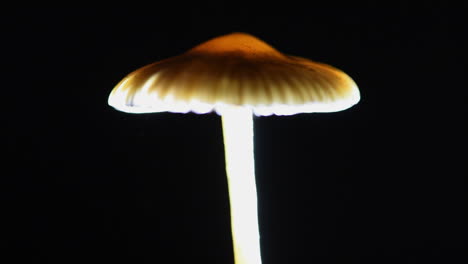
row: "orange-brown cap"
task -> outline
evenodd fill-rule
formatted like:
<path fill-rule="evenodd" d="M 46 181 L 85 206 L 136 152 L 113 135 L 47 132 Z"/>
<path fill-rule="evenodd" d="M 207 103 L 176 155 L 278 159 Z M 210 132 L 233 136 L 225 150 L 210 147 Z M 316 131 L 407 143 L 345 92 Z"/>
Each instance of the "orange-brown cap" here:
<path fill-rule="evenodd" d="M 284 55 L 264 42 L 251 35 L 243 33 L 233 33 L 212 39 L 195 47 L 183 54 L 145 66 L 131 73 L 118 83 L 109 96 L 109 104 L 119 110 L 134 113 L 163 112 L 187 112 L 204 113 L 215 111 L 222 115 L 223 109 L 232 106 L 250 107 L 255 115 L 289 115 L 299 113 L 340 111 L 350 107 L 358 102 L 360 98 L 359 91 L 354 81 L 345 73 L 331 66 L 298 57 Z"/>

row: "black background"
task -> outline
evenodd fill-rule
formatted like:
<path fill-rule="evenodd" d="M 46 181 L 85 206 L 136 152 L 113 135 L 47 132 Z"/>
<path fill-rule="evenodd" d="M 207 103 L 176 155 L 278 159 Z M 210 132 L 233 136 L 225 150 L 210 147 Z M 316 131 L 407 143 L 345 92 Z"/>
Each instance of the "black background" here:
<path fill-rule="evenodd" d="M 391 5 L 319 5 L 315 3 L 299 6 L 288 3 L 259 8 L 238 4 L 220 3 L 209 7 L 180 5 L 170 8 L 158 5 L 134 7 L 130 3 L 119 8 L 27 8 L 2 11 L 4 72 L 2 86 L 3 98 L 3 172 L 0 178 L 1 226 L 1 263 L 232 263 L 229 210 L 220 117 L 215 114 L 200 115 L 167 113 L 136 115 L 119 112 L 107 105 L 107 98 L 114 85 L 128 73 L 146 64 L 182 53 L 193 46 L 216 36 L 237 31 L 253 34 L 285 53 L 300 56 L 334 65 L 349 74 L 359 86 L 362 98 L 359 104 L 345 111 L 335 113 L 255 118 L 255 149 L 263 260 L 265 264 L 290 263 L 466 263 L 466 205 L 463 185 L 466 174 L 466 112 L 465 23 L 466 7 L 427 2 L 416 5 L 395 2 Z"/>

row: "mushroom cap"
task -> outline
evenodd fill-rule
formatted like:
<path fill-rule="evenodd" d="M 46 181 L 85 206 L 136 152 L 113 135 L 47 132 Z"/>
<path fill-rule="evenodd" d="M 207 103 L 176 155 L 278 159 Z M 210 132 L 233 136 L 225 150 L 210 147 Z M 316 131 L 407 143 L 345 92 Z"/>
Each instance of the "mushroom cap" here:
<path fill-rule="evenodd" d="M 203 113 L 215 111 L 222 116 L 223 109 L 240 106 L 249 108 L 257 115 L 290 115 L 300 113 L 341 111 L 359 102 L 360 96 L 359 91 L 354 81 L 345 73 L 331 66 L 298 57 L 284 55 L 266 43 L 251 35 L 243 33 L 233 33 L 212 39 L 195 47 L 183 54 L 150 64 L 131 73 L 118 83 L 109 96 L 108 103 L 116 109 L 131 113 L 168 112 L 184 113 L 188 112 Z"/>

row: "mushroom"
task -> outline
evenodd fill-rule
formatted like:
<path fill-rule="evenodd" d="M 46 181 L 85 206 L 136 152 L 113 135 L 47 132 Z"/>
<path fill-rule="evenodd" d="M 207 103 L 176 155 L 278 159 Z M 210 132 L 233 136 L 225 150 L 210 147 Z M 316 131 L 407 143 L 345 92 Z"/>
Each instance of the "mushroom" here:
<path fill-rule="evenodd" d="M 212 39 L 197 46 L 180 55 L 150 64 L 131 73 L 118 83 L 109 95 L 108 104 L 118 110 L 131 113 L 173 112 L 178 113 L 194 112 L 199 114 L 215 112 L 221 116 L 222 122 L 226 167 L 230 202 L 231 226 L 235 263 L 240 264 L 257 264 L 261 262 L 253 147 L 253 116 L 286 115 L 316 112 L 332 112 L 346 109 L 357 103 L 361 97 L 354 81 L 345 73 L 331 66 L 299 57 L 284 55 L 260 39 L 245 33 L 233 33 Z"/>

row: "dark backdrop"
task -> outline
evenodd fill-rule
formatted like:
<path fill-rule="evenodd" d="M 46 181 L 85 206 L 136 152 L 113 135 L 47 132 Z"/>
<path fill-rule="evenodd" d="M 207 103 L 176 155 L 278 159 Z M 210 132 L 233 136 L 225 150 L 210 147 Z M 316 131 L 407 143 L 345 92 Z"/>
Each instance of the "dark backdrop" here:
<path fill-rule="evenodd" d="M 146 64 L 182 53 L 193 46 L 216 36 L 236 31 L 247 32 L 264 40 L 283 52 L 331 64 L 347 72 L 359 85 L 362 98 L 359 104 L 345 111 L 335 113 L 255 118 L 256 163 L 263 256 L 264 263 L 464 263 L 466 234 L 464 179 L 466 175 L 466 96 L 466 70 L 463 57 L 466 47 L 465 7 L 430 3 L 411 5 L 396 2 L 391 5 L 294 5 L 290 3 L 260 8 L 225 3 L 209 7 L 180 5 L 172 8 L 159 6 L 108 8 L 27 8 L 2 11 L 4 74 L 2 78 L 3 106 L 2 174 L 0 178 L 1 226 L 1 263 L 232 263 L 229 210 L 220 117 L 215 114 L 200 115 L 167 113 L 135 115 L 118 112 L 107 105 L 107 98 L 114 85 L 131 71 Z"/>

